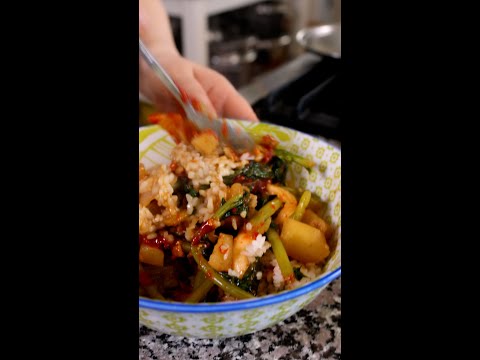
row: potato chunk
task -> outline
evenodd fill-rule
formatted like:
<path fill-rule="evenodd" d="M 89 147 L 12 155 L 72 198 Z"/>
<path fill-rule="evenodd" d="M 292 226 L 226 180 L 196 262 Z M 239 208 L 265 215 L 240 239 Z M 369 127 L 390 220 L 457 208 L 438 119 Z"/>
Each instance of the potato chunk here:
<path fill-rule="evenodd" d="M 163 266 L 164 264 L 164 253 L 161 249 L 143 244 L 140 246 L 139 255 L 139 260 L 140 262 L 152 265 L 159 266 Z"/>
<path fill-rule="evenodd" d="M 231 235 L 220 233 L 218 240 L 209 259 L 208 263 L 216 270 L 219 271 L 224 272 L 231 268 L 233 259 L 233 236 Z"/>
<path fill-rule="evenodd" d="M 327 240 L 331 237 L 332 233 L 332 229 L 330 225 L 327 223 L 320 217 L 311 210 L 307 209 L 304 214 L 301 220 L 305 223 L 314 227 L 322 231 L 322 232 Z"/>
<path fill-rule="evenodd" d="M 325 259 L 329 255 L 330 251 L 324 235 L 320 230 L 312 226 L 290 218 L 289 218 L 284 221 L 280 237 L 287 253 L 289 257 L 304 263 L 317 263 Z"/>
<path fill-rule="evenodd" d="M 217 153 L 219 145 L 219 141 L 216 135 L 209 131 L 207 132 L 201 133 L 193 137 L 191 143 L 197 151 L 198 151 L 203 155 L 212 155 Z"/>
<path fill-rule="evenodd" d="M 228 187 L 227 194 L 227 200 L 237 195 L 241 194 L 245 191 L 242 185 L 243 184 L 237 183 L 233 183 L 229 189 Z"/>

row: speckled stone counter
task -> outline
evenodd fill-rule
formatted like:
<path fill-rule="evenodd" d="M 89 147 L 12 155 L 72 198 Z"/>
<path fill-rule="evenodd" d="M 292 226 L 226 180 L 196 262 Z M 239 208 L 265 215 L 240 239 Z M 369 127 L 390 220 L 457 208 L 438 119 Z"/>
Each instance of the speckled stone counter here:
<path fill-rule="evenodd" d="M 316 299 L 303 310 L 272 327 L 252 334 L 219 340 L 199 339 L 193 339 L 168 335 L 140 326 L 139 347 L 139 359 L 186 359 L 237 360 L 241 359 L 290 360 L 300 359 L 304 360 L 341 359 L 341 277 L 331 283 Z"/>

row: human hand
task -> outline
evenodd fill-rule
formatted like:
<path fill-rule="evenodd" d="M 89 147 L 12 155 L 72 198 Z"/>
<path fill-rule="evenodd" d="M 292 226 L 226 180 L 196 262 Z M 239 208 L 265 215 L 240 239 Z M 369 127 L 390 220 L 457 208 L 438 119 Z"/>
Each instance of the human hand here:
<path fill-rule="evenodd" d="M 198 101 L 204 106 L 204 110 L 212 117 L 225 117 L 242 120 L 259 121 L 248 102 L 238 93 L 230 82 L 221 74 L 213 70 L 195 63 L 183 57 L 176 51 L 169 48 L 155 47 L 149 48 L 157 60 L 165 69 L 176 83 L 189 97 Z M 140 90 L 142 94 L 152 101 L 157 109 L 163 112 L 180 112 L 180 106 L 157 77 L 153 70 L 149 68 L 145 61 L 141 58 L 140 67 Z"/>

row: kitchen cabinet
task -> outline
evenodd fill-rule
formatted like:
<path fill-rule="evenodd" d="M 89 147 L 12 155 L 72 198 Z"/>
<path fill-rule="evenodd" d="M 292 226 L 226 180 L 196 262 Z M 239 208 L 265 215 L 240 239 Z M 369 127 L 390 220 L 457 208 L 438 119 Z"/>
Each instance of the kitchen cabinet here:
<path fill-rule="evenodd" d="M 183 54 L 185 57 L 199 64 L 208 66 L 209 62 L 208 45 L 208 17 L 214 15 L 233 10 L 246 6 L 261 2 L 261 0 L 162 0 L 169 15 L 181 18 L 181 27 Z"/>

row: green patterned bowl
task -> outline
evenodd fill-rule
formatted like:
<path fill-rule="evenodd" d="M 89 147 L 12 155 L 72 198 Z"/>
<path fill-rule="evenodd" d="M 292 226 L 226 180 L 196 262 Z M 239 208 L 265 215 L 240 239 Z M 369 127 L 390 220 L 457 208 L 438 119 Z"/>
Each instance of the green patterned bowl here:
<path fill-rule="evenodd" d="M 317 164 L 310 174 L 303 168 L 292 164 L 287 177 L 287 185 L 297 188 L 307 189 L 319 196 L 327 205 L 324 217 L 334 228 L 333 240 L 336 245 L 322 275 L 313 281 L 299 288 L 250 300 L 232 302 L 205 304 L 188 304 L 139 298 L 139 320 L 141 324 L 164 333 L 181 336 L 203 338 L 224 338 L 248 334 L 272 326 L 296 313 L 315 299 L 330 282 L 341 275 L 341 151 L 324 140 L 291 129 L 270 124 L 239 121 L 241 125 L 254 136 L 273 135 L 283 148 L 313 160 Z M 139 159 L 147 168 L 160 163 L 169 163 L 169 155 L 174 143 L 171 137 L 160 127 L 154 125 L 139 128 Z"/>

